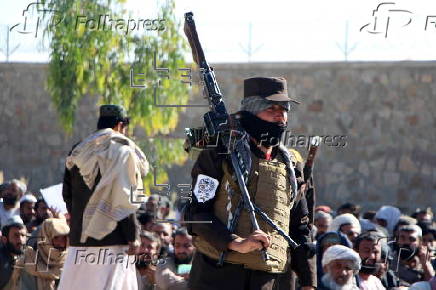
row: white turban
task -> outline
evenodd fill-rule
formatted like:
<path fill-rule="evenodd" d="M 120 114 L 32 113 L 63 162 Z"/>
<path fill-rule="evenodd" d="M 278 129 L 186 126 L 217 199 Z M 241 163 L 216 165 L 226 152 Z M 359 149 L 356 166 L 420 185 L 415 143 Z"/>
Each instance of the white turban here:
<path fill-rule="evenodd" d="M 348 260 L 352 261 L 353 265 L 353 270 L 360 270 L 361 260 L 358 253 L 357 253 L 353 250 L 352 249 L 342 245 L 335 245 L 330 247 L 324 252 L 322 260 L 322 265 L 323 267 L 327 265 L 331 262 L 335 260 Z"/>
<path fill-rule="evenodd" d="M 381 219 L 386 220 L 387 224 L 387 229 L 390 234 L 392 234 L 394 228 L 398 222 L 401 215 L 401 213 L 399 209 L 395 207 L 389 206 L 382 206 L 377 212 L 375 216 L 376 219 Z"/>
<path fill-rule="evenodd" d="M 37 202 L 37 200 L 35 196 L 31 194 L 26 194 L 25 196 L 24 194 L 20 200 L 20 203 L 26 202 L 30 202 L 35 203 Z"/>
<path fill-rule="evenodd" d="M 348 213 L 337 216 L 337 217 L 334 218 L 328 230 L 329 231 L 335 231 L 335 232 L 339 231 L 341 226 L 345 224 L 351 224 L 352 226 L 352 230 L 357 233 L 360 234 L 361 232 L 361 228 L 359 220 L 352 214 Z"/>
<path fill-rule="evenodd" d="M 12 179 L 11 182 L 11 184 L 15 184 L 21 192 L 23 194 L 27 191 L 27 187 L 25 183 L 21 181 L 16 179 Z"/>
<path fill-rule="evenodd" d="M 332 220 L 332 216 L 328 213 L 321 211 L 317 211 L 319 212 L 316 212 L 314 216 L 314 220 L 317 220 L 323 218 L 330 220 Z"/>

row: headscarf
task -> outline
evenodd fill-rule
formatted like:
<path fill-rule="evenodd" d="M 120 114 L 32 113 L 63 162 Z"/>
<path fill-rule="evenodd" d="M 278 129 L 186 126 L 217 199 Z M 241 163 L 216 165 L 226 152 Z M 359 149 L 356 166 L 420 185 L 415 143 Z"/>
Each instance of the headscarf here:
<path fill-rule="evenodd" d="M 360 268 L 361 264 L 361 260 L 358 253 L 357 253 L 353 250 L 347 247 L 340 245 L 336 245 L 329 247 L 324 253 L 322 260 L 322 265 L 323 267 L 331 263 L 332 261 L 337 260 L 348 260 L 352 261 L 353 265 L 353 270 L 358 271 Z"/>
<path fill-rule="evenodd" d="M 375 216 L 376 219 L 381 219 L 386 220 L 387 224 L 386 228 L 391 236 L 393 233 L 394 228 L 398 222 L 401 215 L 401 213 L 399 209 L 395 207 L 389 206 L 382 206 L 377 212 Z"/>
<path fill-rule="evenodd" d="M 66 250 L 62 251 L 55 248 L 52 243 L 53 238 L 57 236 L 65 236 L 69 234 L 70 229 L 65 219 L 54 218 L 50 218 L 45 220 L 42 224 L 40 233 L 42 240 L 37 243 L 37 251 L 33 251 L 31 248 L 27 248 L 25 253 L 24 268 L 29 274 L 37 278 L 38 289 L 55 289 L 55 280 L 61 279 L 60 278 L 62 270 L 66 257 Z"/>
<path fill-rule="evenodd" d="M 66 167 L 69 169 L 76 165 L 79 169 L 80 173 L 89 189 L 93 188 L 97 176 L 104 166 L 101 164 L 107 162 L 107 160 L 116 157 L 108 154 L 108 147 L 113 144 L 117 143 L 129 146 L 132 151 L 135 158 L 135 164 L 138 170 L 144 176 L 149 172 L 149 164 L 142 150 L 131 140 L 122 134 L 108 128 L 96 131 L 85 139 L 74 148 L 71 153 L 66 159 Z"/>
<path fill-rule="evenodd" d="M 352 230 L 359 234 L 361 233 L 361 228 L 359 220 L 352 214 L 348 213 L 345 213 L 334 218 L 329 228 L 329 231 L 339 231 L 341 226 L 347 224 L 351 224 L 352 226 Z"/>
<path fill-rule="evenodd" d="M 330 214 L 323 211 L 317 211 L 319 212 L 315 212 L 314 219 L 315 220 L 323 218 L 330 220 L 332 220 L 332 216 Z"/>

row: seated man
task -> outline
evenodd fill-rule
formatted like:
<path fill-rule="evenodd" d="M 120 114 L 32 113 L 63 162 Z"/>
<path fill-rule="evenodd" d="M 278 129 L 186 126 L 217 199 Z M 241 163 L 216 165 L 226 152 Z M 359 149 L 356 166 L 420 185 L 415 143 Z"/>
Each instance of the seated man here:
<path fill-rule="evenodd" d="M 174 250 L 174 255 L 165 259 L 166 263 L 159 265 L 156 272 L 156 281 L 160 288 L 165 290 L 168 289 L 188 289 L 188 284 L 189 274 L 191 267 L 193 255 L 195 249 L 192 242 L 192 237 L 187 232 L 186 228 L 181 228 L 176 230 L 173 236 Z"/>
<path fill-rule="evenodd" d="M 46 219 L 53 218 L 67 218 L 63 214 L 51 208 L 49 208 L 45 200 L 41 197 L 35 202 L 34 209 L 35 213 L 35 217 L 30 223 L 26 225 L 28 229 L 32 229 L 32 232 L 29 231 L 30 237 L 29 237 L 27 245 L 31 246 L 36 251 L 38 242 L 43 240 L 41 232 L 41 228 L 43 223 Z"/>
<path fill-rule="evenodd" d="M 433 220 L 433 213 L 431 209 L 431 207 L 429 207 L 425 209 L 420 209 L 418 208 L 412 216 L 412 217 L 416 219 L 418 223 L 424 223 L 430 225 L 432 224 Z"/>
<path fill-rule="evenodd" d="M 322 286 L 317 288 L 319 290 L 341 290 L 339 289 L 356 290 L 360 288 L 357 285 L 357 280 L 355 276 L 360 269 L 361 260 L 358 254 L 350 248 L 340 245 L 335 245 L 328 248 L 323 255 L 322 264 L 325 273 L 322 278 Z"/>
<path fill-rule="evenodd" d="M 32 224 L 33 227 L 37 227 L 41 225 L 46 219 L 53 217 L 53 215 L 50 211 L 50 209 L 45 201 L 42 197 L 35 202 L 35 218 Z"/>
<path fill-rule="evenodd" d="M 399 228 L 403 226 L 412 225 L 417 225 L 417 221 L 416 219 L 411 217 L 412 216 L 405 215 L 401 215 L 397 223 L 394 228 L 393 233 L 392 239 L 394 240 L 398 240 L 399 236 Z"/>
<path fill-rule="evenodd" d="M 161 241 L 161 249 L 160 254 L 163 256 L 169 255 L 174 253 L 174 248 L 172 244 L 173 239 L 172 236 L 173 228 L 172 230 L 172 225 L 169 223 L 154 223 L 152 227 L 152 231 L 158 235 Z"/>
<path fill-rule="evenodd" d="M 142 230 L 151 232 L 154 224 L 154 218 L 152 214 L 146 212 L 142 212 L 144 213 L 139 214 L 138 218 L 137 218 L 140 224 Z"/>
<path fill-rule="evenodd" d="M 171 207 L 170 200 L 165 196 L 161 196 L 159 202 L 159 210 L 160 218 L 163 219 L 168 219 L 170 215 L 171 211 Z"/>
<path fill-rule="evenodd" d="M 418 226 L 420 226 L 422 230 L 422 244 L 430 249 L 434 251 L 436 250 L 436 227 L 434 226 L 429 225 L 425 223 L 419 223 Z"/>
<path fill-rule="evenodd" d="M 316 252 L 317 274 L 317 281 L 320 288 L 323 285 L 321 280 L 324 274 L 322 264 L 322 260 L 324 252 L 330 247 L 334 245 L 342 245 L 351 248 L 351 244 L 346 236 L 339 232 L 328 232 L 318 237 L 316 248 Z"/>
<path fill-rule="evenodd" d="M 345 213 L 335 217 L 332 222 L 328 230 L 329 231 L 337 231 L 342 233 L 347 236 L 350 241 L 353 242 L 356 237 L 361 233 L 361 226 L 359 221 L 353 214 L 349 213 Z"/>
<path fill-rule="evenodd" d="M 141 205 L 141 209 L 145 210 L 145 212 L 150 214 L 156 219 L 160 219 L 161 217 L 159 210 L 159 206 L 160 196 L 156 194 L 152 194 L 154 195 L 149 196 L 147 200 L 144 204 Z"/>
<path fill-rule="evenodd" d="M 37 200 L 35 196 L 31 194 L 25 194 L 20 200 L 20 216 L 22 219 L 27 228 L 27 233 L 31 233 L 36 227 L 31 224 L 35 217 L 35 214 L 34 207 Z"/>
<path fill-rule="evenodd" d="M 416 225 L 407 225 L 399 227 L 398 241 L 394 245 L 395 252 L 394 253 L 394 261 L 391 265 L 392 271 L 398 269 L 398 275 L 400 279 L 400 286 L 409 286 L 414 283 L 420 281 L 426 281 L 432 278 L 436 274 L 431 264 L 430 259 L 431 256 L 426 246 L 422 245 L 422 231 L 420 227 Z"/>
<path fill-rule="evenodd" d="M 381 259 L 382 263 L 380 263 L 376 273 L 374 275 L 379 278 L 383 286 L 387 289 L 399 289 L 399 280 L 396 271 L 393 271 L 390 266 L 393 262 L 392 251 L 390 245 L 392 242 L 387 243 L 383 242 L 381 245 Z M 387 238 L 387 232 L 385 233 L 378 232 L 377 234 Z M 386 239 L 382 240 L 386 241 Z"/>
<path fill-rule="evenodd" d="M 419 223 L 418 225 L 421 227 L 422 231 L 422 245 L 428 248 L 431 263 L 434 269 L 436 270 L 436 227 L 433 227 L 425 223 Z"/>
<path fill-rule="evenodd" d="M 322 211 L 319 211 L 315 213 L 314 220 L 314 226 L 315 224 L 317 230 L 315 239 L 316 238 L 317 239 L 322 235 L 327 232 L 328 229 L 332 221 L 332 216 L 328 213 L 326 213 Z"/>
<path fill-rule="evenodd" d="M 19 216 L 14 216 L 5 222 L 2 228 L 2 232 L 0 250 L 0 289 L 8 290 L 9 289 L 19 289 L 20 281 L 20 276 L 16 270 L 15 265 L 15 261 L 22 255 L 26 241 L 26 235 L 27 233 L 26 228 L 22 220 Z"/>
<path fill-rule="evenodd" d="M 0 192 L 0 198 L 4 199 L 0 203 L 0 228 L 11 218 L 16 215 L 20 216 L 20 208 L 19 201 L 27 189 L 26 185 L 18 180 L 14 179 L 1 185 Z"/>
<path fill-rule="evenodd" d="M 67 240 L 70 229 L 66 222 L 66 220 L 62 218 L 48 218 L 42 224 L 40 233 L 41 235 L 41 239 L 37 244 L 37 248 L 36 252 L 32 247 L 27 247 L 25 252 L 24 259 L 17 262 L 17 265 L 24 268 L 27 273 L 33 276 L 38 290 L 53 290 L 57 288 L 66 257 L 66 253 Z"/>
<path fill-rule="evenodd" d="M 138 290 L 150 290 L 155 289 L 155 278 L 156 266 L 159 262 L 159 255 L 161 246 L 161 242 L 158 236 L 154 233 L 145 231 L 141 231 L 140 237 L 141 241 L 141 244 L 139 248 L 136 263 L 136 270 L 138 285 Z"/>
<path fill-rule="evenodd" d="M 358 277 L 359 279 L 359 288 L 366 290 L 378 290 L 385 289 L 380 280 L 380 279 L 375 276 L 380 267 L 381 261 L 381 237 L 375 232 L 367 232 L 357 236 L 354 246 L 355 251 L 358 252 L 362 262 Z"/>

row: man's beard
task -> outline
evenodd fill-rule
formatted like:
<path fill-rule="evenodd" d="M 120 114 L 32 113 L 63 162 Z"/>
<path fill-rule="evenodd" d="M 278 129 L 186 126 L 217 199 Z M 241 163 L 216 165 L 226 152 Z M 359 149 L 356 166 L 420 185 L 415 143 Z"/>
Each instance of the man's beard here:
<path fill-rule="evenodd" d="M 18 197 L 16 196 L 11 197 L 7 196 L 9 197 L 3 197 L 3 201 L 4 205 L 5 205 L 13 207 L 17 204 L 18 201 Z"/>
<path fill-rule="evenodd" d="M 23 221 L 24 224 L 26 225 L 32 221 L 33 219 L 33 215 L 21 215 L 21 217 Z"/>
<path fill-rule="evenodd" d="M 321 281 L 325 287 L 331 290 L 356 290 L 360 289 L 353 283 L 354 276 L 352 276 L 346 284 L 342 285 L 337 284 L 334 280 L 332 276 L 328 273 L 324 274 Z"/>
<path fill-rule="evenodd" d="M 22 245 L 21 247 L 17 249 L 13 244 L 8 241 L 6 244 L 6 247 L 9 252 L 15 255 L 19 255 L 23 254 L 23 250 L 24 248 Z"/>
<path fill-rule="evenodd" d="M 141 269 L 145 268 L 152 263 L 150 262 L 152 261 L 142 260 L 144 259 L 140 260 L 139 260 L 135 262 L 135 266 L 139 269 Z"/>
<path fill-rule="evenodd" d="M 35 221 L 38 226 L 42 224 L 45 220 L 49 218 L 49 215 L 45 214 L 42 216 L 36 215 L 35 220 Z"/>
<path fill-rule="evenodd" d="M 417 249 L 416 248 L 409 245 L 405 245 L 399 246 L 396 242 L 394 245 L 394 250 L 399 254 L 400 258 L 400 260 L 407 261 L 411 260 L 417 253 Z"/>
<path fill-rule="evenodd" d="M 368 263 L 368 261 L 362 261 L 361 268 L 359 272 L 360 273 L 369 275 L 373 275 L 379 271 L 380 269 L 380 264 L 378 263 L 372 262 L 374 263 Z"/>
<path fill-rule="evenodd" d="M 194 255 L 190 254 L 192 255 L 182 254 L 178 256 L 180 257 L 175 256 L 175 264 L 179 265 L 182 264 L 191 264 L 193 256 Z"/>
<path fill-rule="evenodd" d="M 144 268 L 151 264 L 152 264 L 152 260 L 150 256 L 150 254 L 145 253 L 141 253 L 136 256 L 137 259 L 135 263 L 136 267 L 140 269 Z"/>

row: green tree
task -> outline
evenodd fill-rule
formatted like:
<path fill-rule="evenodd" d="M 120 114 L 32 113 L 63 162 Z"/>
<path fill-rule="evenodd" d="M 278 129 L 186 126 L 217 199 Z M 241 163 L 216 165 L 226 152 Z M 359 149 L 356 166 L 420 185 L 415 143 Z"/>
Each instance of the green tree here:
<path fill-rule="evenodd" d="M 142 128 L 150 138 L 139 140 L 144 150 L 150 154 L 157 154 L 152 159 L 156 161 L 155 167 L 164 168 L 176 163 L 181 164 L 185 159 L 181 140 L 151 138 L 160 135 L 166 135 L 176 128 L 179 112 L 183 109 L 174 107 L 154 107 L 153 87 L 160 79 L 158 93 L 159 104 L 186 104 L 189 97 L 188 86 L 180 82 L 178 68 L 186 67 L 184 57 L 187 47 L 186 41 L 178 32 L 180 25 L 174 16 L 174 1 L 170 0 L 158 7 L 157 19 L 164 19 L 164 30 L 149 32 L 142 30 L 138 33 L 126 33 L 126 28 L 120 21 L 110 29 L 91 29 L 83 23 L 88 19 L 99 19 L 100 15 L 108 15 L 112 19 L 129 19 L 130 15 L 122 8 L 123 1 L 80 0 L 76 1 L 66 0 L 57 0 L 45 3 L 46 8 L 56 12 L 50 17 L 61 17 L 62 21 L 57 25 L 49 25 L 55 21 L 50 19 L 45 26 L 44 34 L 49 40 L 50 59 L 48 77 L 48 90 L 59 115 L 62 124 L 67 133 L 72 134 L 75 113 L 80 99 L 87 95 L 96 97 L 99 104 L 115 103 L 123 105 L 128 111 L 131 118 L 131 128 Z M 131 68 L 135 73 L 144 73 L 143 77 L 147 88 L 131 88 Z M 162 78 L 153 68 L 153 59 L 156 52 L 158 66 L 168 68 L 170 73 L 169 79 Z M 162 183 L 168 178 L 164 170 L 159 170 L 157 181 Z M 145 187 L 148 193 L 153 177 L 147 175 Z"/>

